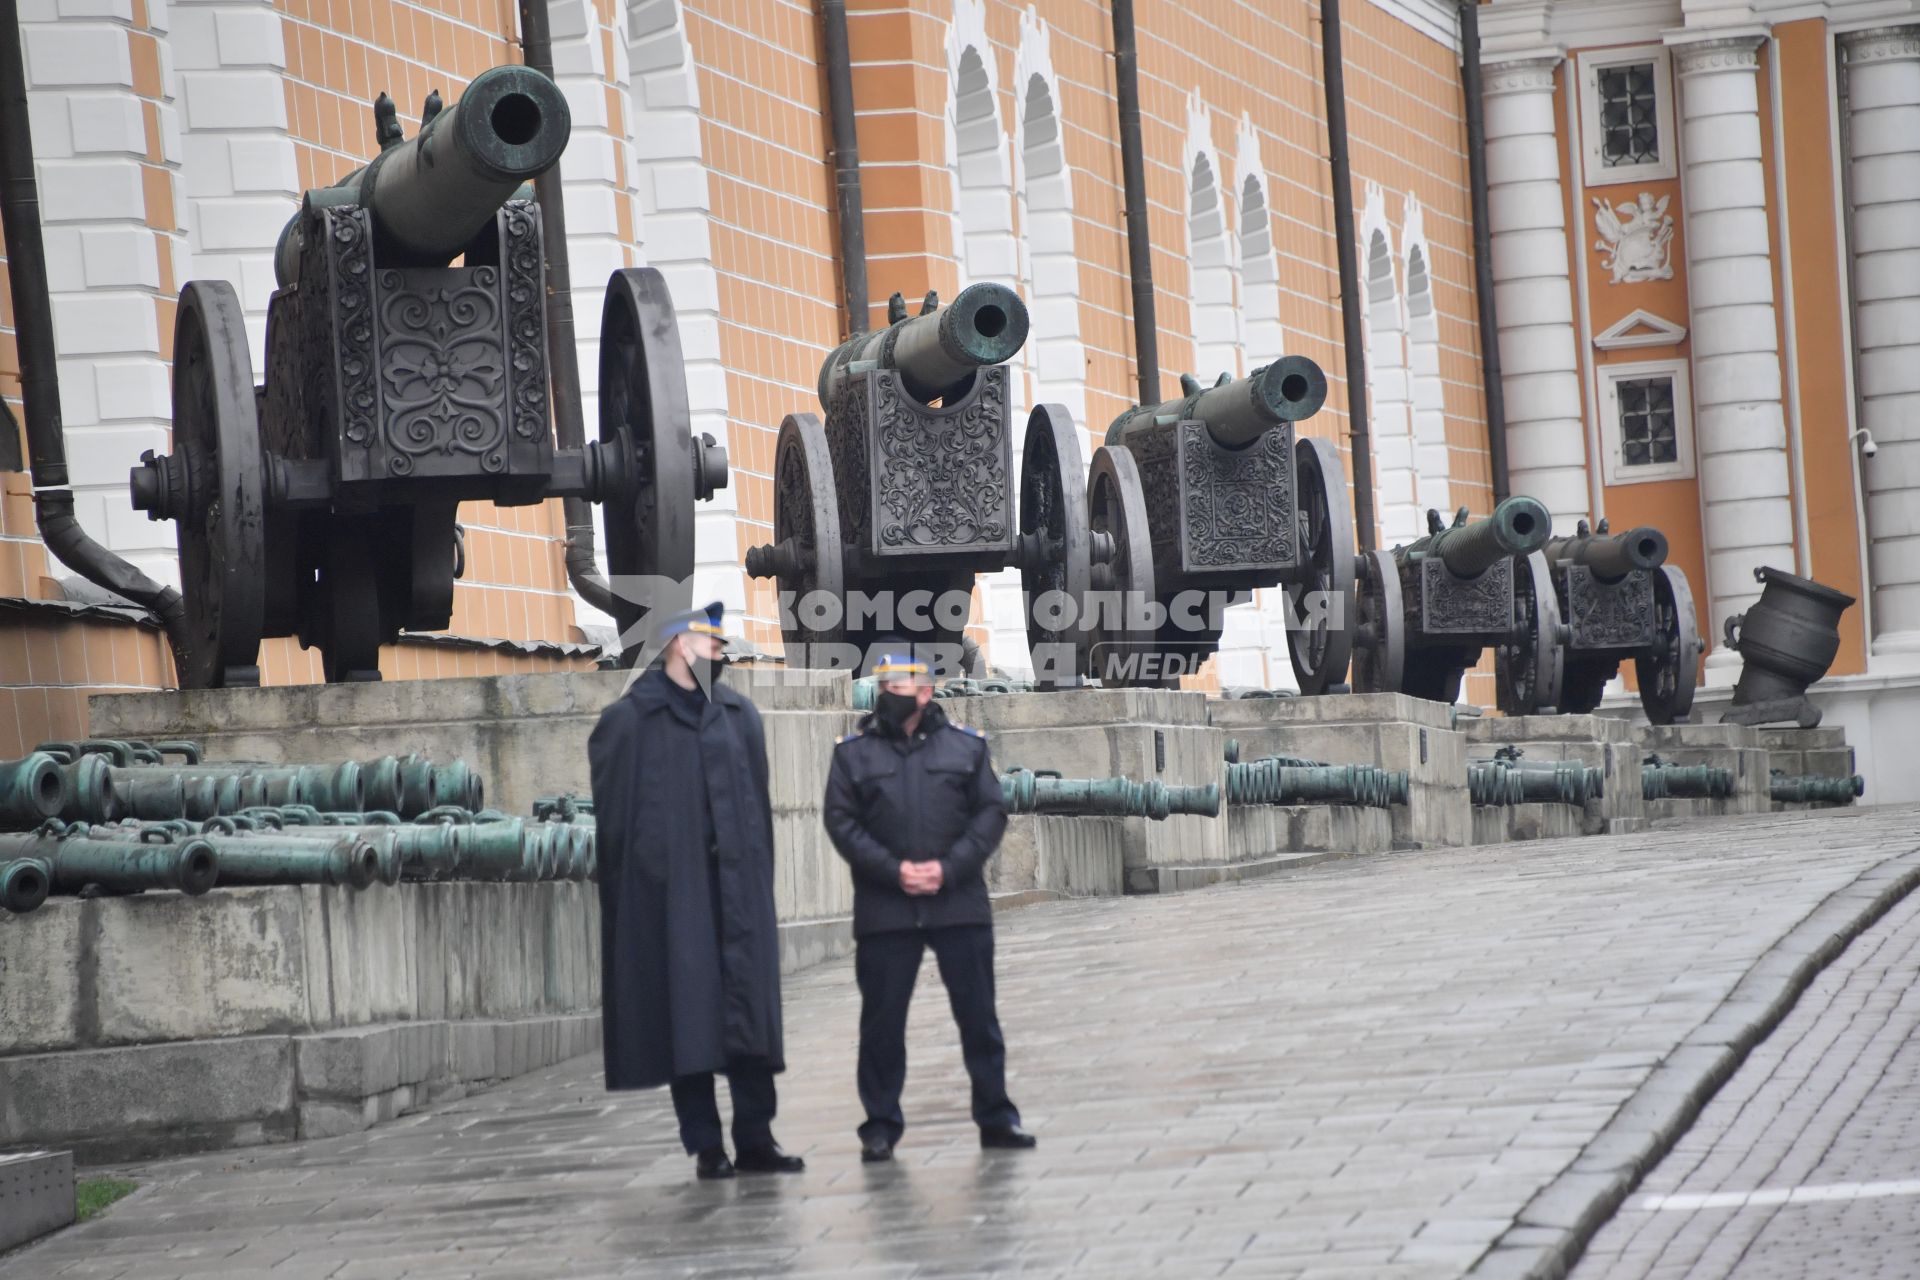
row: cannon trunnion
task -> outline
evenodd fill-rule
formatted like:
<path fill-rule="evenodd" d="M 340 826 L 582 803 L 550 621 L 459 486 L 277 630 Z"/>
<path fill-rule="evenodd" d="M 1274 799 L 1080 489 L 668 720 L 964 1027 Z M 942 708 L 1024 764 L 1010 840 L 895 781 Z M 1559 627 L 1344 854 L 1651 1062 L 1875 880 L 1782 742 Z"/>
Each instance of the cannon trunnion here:
<path fill-rule="evenodd" d="M 1317 413 L 1326 396 L 1326 376 L 1312 360 L 1288 355 L 1237 381 L 1225 375 L 1209 389 L 1184 376 L 1182 398 L 1130 409 L 1116 418 L 1092 463 L 1088 503 L 1096 551 L 1093 570 L 1094 626 L 1088 631 L 1088 673 L 1111 685 L 1175 685 L 1216 650 L 1223 622 L 1217 604 L 1263 588 L 1283 587 L 1292 611 L 1288 631 L 1290 657 L 1302 693 L 1325 693 L 1345 678 L 1351 649 L 1354 539 L 1344 468 L 1331 441 L 1296 435 L 1296 425 Z"/>
<path fill-rule="evenodd" d="M 1529 583 L 1516 569 L 1519 562 L 1547 542 L 1552 521 L 1544 506 L 1532 498 L 1515 496 L 1502 501 L 1488 518 L 1470 522 L 1463 506 L 1449 527 L 1437 511 L 1428 511 L 1430 535 L 1409 545 L 1370 552 L 1359 560 L 1359 624 L 1353 686 L 1361 692 L 1399 692 L 1448 704 L 1457 700 L 1464 673 L 1477 662 L 1484 647 L 1516 645 L 1530 612 Z M 1550 596 L 1546 602 L 1548 624 L 1557 625 Z"/>
<path fill-rule="evenodd" d="M 1523 625 L 1518 640 L 1496 652 L 1499 707 L 1508 714 L 1533 714 L 1550 710 L 1580 714 L 1594 711 L 1623 660 L 1634 660 L 1642 705 L 1651 723 L 1668 724 L 1685 719 L 1691 710 L 1701 649 L 1688 580 L 1678 567 L 1667 563 L 1668 543 L 1661 531 L 1645 526 L 1614 535 L 1603 518 L 1595 530 L 1580 520 L 1574 537 L 1553 538 L 1521 564 Z"/>
<path fill-rule="evenodd" d="M 134 507 L 177 522 L 183 593 L 196 639 L 175 661 L 183 687 L 257 684 L 260 640 L 288 634 L 321 651 L 329 681 L 379 679 L 379 648 L 406 630 L 441 630 L 451 623 L 454 582 L 465 569 L 458 503 L 481 500 L 512 507 L 572 495 L 607 504 L 608 562 L 613 575 L 691 576 L 693 503 L 727 483 L 724 449 L 691 435 L 673 307 L 657 271 L 617 271 L 609 285 L 602 334 L 600 439 L 580 449 L 556 449 L 551 428 L 544 257 L 539 209 L 524 184 L 557 162 L 571 130 L 566 102 L 550 79 L 524 67 L 497 67 L 475 78 L 459 104 L 441 111 L 435 94 L 416 137 L 404 140 L 386 94 L 374 105 L 380 156 L 333 187 L 308 192 L 281 239 L 267 321 L 265 385 L 255 388 L 243 315 L 234 289 L 223 281 L 192 281 L 182 289 L 175 339 L 173 454 L 145 456 L 130 478 Z"/>
<path fill-rule="evenodd" d="M 748 575 L 777 579 L 789 663 L 832 666 L 853 649 L 863 652 L 887 634 L 958 648 L 966 617 L 938 603 L 964 601 L 977 575 L 1017 566 L 1029 602 L 1056 593 L 1077 603 L 1087 588 L 1091 547 L 1075 423 L 1061 405 L 1034 408 L 1023 430 L 1019 493 L 1014 494 L 1009 361 L 1027 340 L 1028 314 L 1017 293 L 1001 284 L 975 284 L 943 306 L 932 292 L 912 318 L 898 293 L 890 300 L 888 328 L 850 337 L 823 361 L 817 388 L 825 420 L 811 413 L 792 413 L 782 423 L 774 458 L 774 542 L 747 552 Z M 1071 681 L 1078 665 L 1071 636 L 1048 622 L 1073 613 L 1029 609 L 1028 637 L 1042 684 Z"/>

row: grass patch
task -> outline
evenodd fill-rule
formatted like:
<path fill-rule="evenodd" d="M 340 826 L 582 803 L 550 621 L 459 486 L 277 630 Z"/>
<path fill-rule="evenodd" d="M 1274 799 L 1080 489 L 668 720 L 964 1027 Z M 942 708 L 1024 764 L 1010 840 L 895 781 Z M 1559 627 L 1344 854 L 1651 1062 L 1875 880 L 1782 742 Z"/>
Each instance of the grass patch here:
<path fill-rule="evenodd" d="M 76 1217 L 78 1221 L 84 1222 L 98 1215 L 115 1202 L 136 1190 L 135 1182 L 111 1177 L 95 1177 L 79 1180 L 76 1185 Z"/>

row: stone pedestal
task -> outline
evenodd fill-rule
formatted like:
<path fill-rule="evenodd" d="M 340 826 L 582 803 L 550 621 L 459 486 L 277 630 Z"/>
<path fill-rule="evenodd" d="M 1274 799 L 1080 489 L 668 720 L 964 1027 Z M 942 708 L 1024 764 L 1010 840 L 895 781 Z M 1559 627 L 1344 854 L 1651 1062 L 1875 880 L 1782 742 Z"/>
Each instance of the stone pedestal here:
<path fill-rule="evenodd" d="M 33 1151 L 0 1156 L 0 1254 L 73 1223 L 75 1216 L 75 1184 L 73 1159 L 70 1152 Z"/>
<path fill-rule="evenodd" d="M 1242 761 L 1277 755 L 1299 756 L 1334 764 L 1369 764 L 1409 774 L 1409 803 L 1389 809 L 1394 848 L 1463 846 L 1472 840 L 1472 822 L 1466 786 L 1466 749 L 1464 736 L 1452 728 L 1452 707 L 1399 694 L 1350 694 L 1278 699 L 1217 700 L 1207 704 L 1214 726 L 1239 742 Z"/>
<path fill-rule="evenodd" d="M 1224 734 L 1208 726 L 1205 695 L 1171 690 L 1091 690 L 995 695 L 946 700 L 942 705 L 951 719 L 986 733 L 995 769 L 1053 770 L 1068 778 L 1124 777 L 1136 781 L 1158 780 L 1170 785 L 1218 785 L 1225 792 Z M 1119 824 L 1124 866 L 1128 873 L 1145 867 L 1223 863 L 1227 858 L 1226 823 L 1218 818 L 1178 814 L 1163 821 L 1135 818 L 1104 820 Z"/>
<path fill-rule="evenodd" d="M 1724 799 L 1665 799 L 1645 802 L 1649 819 L 1722 816 L 1768 812 L 1771 804 L 1769 789 L 1769 753 L 1762 744 L 1758 729 L 1734 724 L 1679 724 L 1667 726 L 1641 725 L 1634 729 L 1643 754 L 1657 754 L 1667 763 L 1685 765 L 1710 765 L 1726 768 L 1734 775 L 1735 793 Z"/>
<path fill-rule="evenodd" d="M 987 879 L 990 892 L 996 896 L 1035 893 L 1057 896 L 1117 896 L 1125 892 L 1125 859 L 1126 819 L 1027 813 L 1011 817 L 998 852 L 988 866 Z"/>
<path fill-rule="evenodd" d="M 1538 715 L 1463 719 L 1460 724 L 1472 760 L 1491 759 L 1500 747 L 1519 747 L 1528 761 L 1576 760 L 1603 773 L 1603 796 L 1589 801 L 1583 810 L 1564 805 L 1483 806 L 1475 809 L 1476 842 L 1485 843 L 1501 828 L 1494 817 L 1503 807 L 1510 815 L 1503 828 L 1510 833 L 1494 839 L 1525 839 L 1587 834 L 1620 834 L 1645 829 L 1647 816 L 1640 775 L 1641 752 L 1633 729 L 1621 720 L 1591 715 Z M 1566 814 L 1522 813 L 1520 810 L 1567 810 Z"/>
<path fill-rule="evenodd" d="M 1760 727 L 1757 731 L 1761 744 L 1768 751 L 1769 768 L 1787 775 L 1847 779 L 1857 773 L 1854 749 L 1847 744 L 1844 729 L 1833 725 L 1810 729 L 1791 727 Z M 1769 807 L 1775 811 L 1838 807 L 1831 803 L 1790 802 L 1774 800 Z"/>

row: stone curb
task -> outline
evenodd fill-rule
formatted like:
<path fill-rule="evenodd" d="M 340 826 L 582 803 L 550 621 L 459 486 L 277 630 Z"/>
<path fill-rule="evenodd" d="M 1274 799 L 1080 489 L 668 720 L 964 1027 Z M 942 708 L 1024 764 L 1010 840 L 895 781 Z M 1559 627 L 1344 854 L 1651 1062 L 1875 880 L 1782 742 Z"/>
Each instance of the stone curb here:
<path fill-rule="evenodd" d="M 1896 904 L 1920 886 L 1920 848 L 1889 859 L 1862 873 L 1853 883 L 1829 896 L 1761 956 L 1710 1016 L 1662 1060 L 1567 1169 L 1533 1197 L 1510 1226 L 1465 1274 L 1478 1280 L 1563 1280 L 1594 1236 L 1690 1127 L 1706 1104 L 1792 1008 L 1817 975 Z"/>

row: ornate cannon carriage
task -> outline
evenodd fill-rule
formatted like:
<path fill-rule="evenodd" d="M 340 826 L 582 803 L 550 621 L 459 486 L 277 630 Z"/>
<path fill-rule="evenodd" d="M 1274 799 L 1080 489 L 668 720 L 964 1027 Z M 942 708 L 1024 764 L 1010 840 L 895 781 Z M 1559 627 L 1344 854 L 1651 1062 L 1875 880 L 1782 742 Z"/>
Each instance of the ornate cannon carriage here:
<path fill-rule="evenodd" d="M 932 292 L 911 319 L 899 293 L 890 300 L 888 329 L 852 336 L 823 361 L 817 386 L 825 421 L 810 412 L 788 415 L 777 438 L 774 467 L 774 542 L 747 551 L 748 575 L 778 580 L 783 636 L 790 664 L 830 666 L 894 633 L 911 641 L 958 646 L 966 612 L 939 604 L 966 601 L 976 575 L 1017 566 L 1028 602 L 1056 593 L 1077 603 L 1088 587 L 1090 548 L 1080 449 L 1073 421 L 1063 406 L 1043 404 L 1033 410 L 1025 427 L 1017 503 L 1011 494 L 1010 360 L 1028 335 L 1027 309 L 1016 293 L 1000 284 L 975 284 L 943 308 Z M 1066 611 L 1029 608 L 1027 633 L 1043 684 L 1074 679 L 1072 636 L 1050 622 Z"/>
<path fill-rule="evenodd" d="M 1087 508 L 1095 547 L 1092 574 L 1095 616 L 1089 618 L 1086 672 L 1110 684 L 1172 684 L 1217 649 L 1222 622 L 1216 602 L 1262 588 L 1284 587 L 1290 609 L 1289 655 L 1302 693 L 1324 693 L 1345 679 L 1352 646 L 1353 523 L 1343 466 L 1331 441 L 1296 435 L 1296 427 L 1323 406 L 1327 383 L 1321 368 L 1304 357 L 1286 356 L 1236 381 L 1224 375 L 1209 389 L 1185 375 L 1182 398 L 1132 408 L 1116 418 L 1092 461 Z M 1220 594 L 1201 608 L 1185 595 L 1195 591 Z"/>
<path fill-rule="evenodd" d="M 1449 527 L 1436 510 L 1428 512 L 1430 535 L 1406 546 L 1369 552 L 1359 560 L 1359 623 L 1353 685 L 1360 692 L 1398 692 L 1446 703 L 1456 702 L 1465 671 L 1477 662 L 1484 647 L 1521 644 L 1530 619 L 1551 630 L 1559 625 L 1551 596 L 1528 595 L 1515 564 L 1546 544 L 1552 520 L 1544 506 L 1532 498 L 1515 496 L 1502 501 L 1488 518 L 1470 522 L 1463 506 Z"/>
<path fill-rule="evenodd" d="M 1531 714 L 1552 709 L 1572 714 L 1594 711 L 1623 660 L 1634 660 L 1642 705 L 1651 723 L 1668 724 L 1685 720 L 1692 704 L 1701 649 L 1688 581 L 1680 568 L 1666 563 L 1669 543 L 1662 532 L 1647 526 L 1612 535 L 1603 519 L 1595 531 L 1582 519 L 1573 537 L 1553 538 L 1523 561 L 1519 591 L 1524 622 L 1519 640 L 1496 652 L 1498 704 L 1506 714 Z"/>
<path fill-rule="evenodd" d="M 484 71 L 451 108 L 430 97 L 419 133 L 405 141 L 386 94 L 374 106 L 379 156 L 335 186 L 308 192 L 281 239 L 267 323 L 265 386 L 255 388 L 241 308 L 230 284 L 192 281 L 181 292 L 175 336 L 173 454 L 145 456 L 130 478 L 135 509 L 177 522 L 183 594 L 196 642 L 176 659 L 183 687 L 257 684 L 260 640 L 289 634 L 322 651 L 328 681 L 378 679 L 378 649 L 405 629 L 445 629 L 464 564 L 455 511 L 463 500 L 527 506 L 558 496 L 604 502 L 611 574 L 687 579 L 693 566 L 693 503 L 727 483 L 725 451 L 691 435 L 675 316 L 662 278 L 649 269 L 616 272 L 609 286 L 602 331 L 599 440 L 577 449 L 556 448 L 550 423 L 545 264 L 539 209 L 522 185 L 557 162 L 571 131 L 567 103 L 551 80 L 523 66 Z M 622 629 L 635 623 L 645 604 L 620 600 Z"/>

